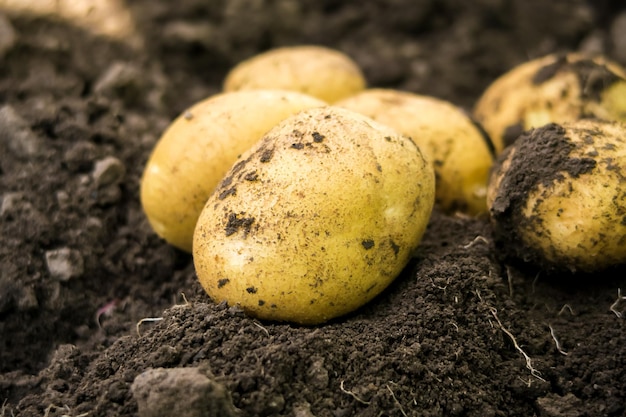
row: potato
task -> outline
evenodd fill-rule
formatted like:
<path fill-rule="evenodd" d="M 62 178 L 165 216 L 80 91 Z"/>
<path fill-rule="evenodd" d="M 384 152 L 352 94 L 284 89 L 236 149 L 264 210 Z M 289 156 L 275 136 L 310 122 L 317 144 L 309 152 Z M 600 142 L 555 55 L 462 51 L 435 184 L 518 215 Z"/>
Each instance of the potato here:
<path fill-rule="evenodd" d="M 552 122 L 561 123 L 588 117 L 626 122 L 626 76 L 623 69 L 618 65 L 602 57 L 590 57 L 578 54 L 551 55 L 524 63 L 503 75 L 490 85 L 476 103 L 474 114 L 493 140 L 498 152 L 511 143 L 525 130 Z"/>
<path fill-rule="evenodd" d="M 301 93 L 275 90 L 258 90 L 220 94 L 197 103 L 173 121 L 157 143 L 146 165 L 141 182 L 141 203 L 149 221 L 155 232 L 171 244 L 191 253 L 193 233 L 197 219 L 208 197 L 240 154 L 249 148 L 277 123 L 300 110 L 326 105 L 322 101 Z"/>
<path fill-rule="evenodd" d="M 486 190 L 489 172 L 493 162 L 493 146 L 482 130 L 459 108 L 452 104 L 432 97 L 416 95 L 412 93 L 386 89 L 369 89 L 334 104 L 358 112 L 389 126 L 410 137 L 433 163 L 436 176 L 436 202 L 446 211 L 462 211 L 472 214 L 486 213 Z"/>
<path fill-rule="evenodd" d="M 341 108 L 327 107 L 304 111 L 285 120 L 269 132 L 232 167 L 202 210 L 194 235 L 193 254 L 197 275 L 203 287 L 214 301 L 240 306 L 250 315 L 263 319 L 309 324 L 317 324 L 353 311 L 380 293 L 403 269 L 418 245 L 429 219 L 434 202 L 434 172 L 415 144 L 407 137 L 362 115 Z"/>
<path fill-rule="evenodd" d="M 231 91 L 269 88 L 293 90 L 305 93 L 331 103 L 351 95 L 364 89 L 366 84 L 365 79 L 360 69 L 354 61 L 346 55 L 338 51 L 320 46 L 295 46 L 274 49 L 255 56 L 238 64 L 227 74 L 224 84 L 224 91 Z"/>
<path fill-rule="evenodd" d="M 532 263 L 549 270 L 563 270 L 593 272 L 626 262 L 626 125 L 615 122 L 581 120 L 560 125 L 550 124 L 526 132 L 499 157 L 489 184 L 488 201 L 496 237 L 501 243 L 505 254 Z"/>

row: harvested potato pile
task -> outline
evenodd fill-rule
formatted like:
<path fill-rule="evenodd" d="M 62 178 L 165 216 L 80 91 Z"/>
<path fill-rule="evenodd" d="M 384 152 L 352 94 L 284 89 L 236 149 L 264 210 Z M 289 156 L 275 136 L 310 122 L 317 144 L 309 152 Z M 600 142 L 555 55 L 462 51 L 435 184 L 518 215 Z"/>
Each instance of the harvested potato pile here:
<path fill-rule="evenodd" d="M 203 287 L 214 300 L 241 306 L 250 315 L 265 319 L 316 325 L 353 311 L 380 293 L 407 264 L 420 241 L 435 201 L 443 210 L 478 214 L 489 211 L 504 254 L 536 263 L 548 270 L 595 271 L 626 261 L 626 194 L 623 183 L 626 160 L 624 126 L 617 123 L 584 120 L 559 125 L 545 124 L 553 120 L 573 120 L 590 115 L 619 119 L 624 117 L 626 81 L 620 68 L 601 58 L 590 59 L 577 55 L 551 56 L 524 64 L 493 83 L 476 105 L 476 115 L 496 140 L 494 145 L 481 126 L 456 106 L 440 99 L 394 90 L 366 88 L 360 69 L 343 53 L 316 46 L 280 48 L 261 54 L 233 68 L 224 82 L 225 92 L 195 105 L 173 122 L 155 148 L 143 175 L 141 194 L 143 207 L 156 233 L 178 248 L 193 252 L 197 275 Z M 515 143 L 510 140 L 530 126 L 544 126 L 525 132 Z M 493 157 L 510 143 L 493 169 Z"/>
<path fill-rule="evenodd" d="M 626 121 L 626 74 L 620 66 L 600 56 L 590 57 L 578 54 L 551 55 L 524 63 L 503 75 L 488 87 L 476 104 L 474 114 L 490 136 L 499 153 L 525 130 L 552 122 L 559 123 L 573 121 L 587 117 L 592 117 L 608 120 Z"/>
<path fill-rule="evenodd" d="M 434 202 L 434 172 L 414 142 L 390 128 L 354 112 L 334 107 L 327 107 L 304 111 L 285 120 L 270 131 L 235 164 L 209 199 L 200 216 L 194 236 L 193 253 L 198 278 L 212 299 L 240 305 L 250 314 L 260 318 L 308 324 L 321 323 L 354 310 L 379 294 L 405 267 L 421 239 L 427 225 Z"/>
<path fill-rule="evenodd" d="M 486 213 L 486 189 L 489 172 L 493 163 L 493 146 L 482 130 L 457 106 L 439 99 L 396 90 L 384 89 L 369 89 L 334 104 L 358 112 L 387 125 L 412 138 L 433 164 L 436 176 L 436 202 L 447 212 L 461 211 L 473 214 Z"/>
<path fill-rule="evenodd" d="M 583 120 L 560 125 L 551 124 L 525 132 L 500 157 L 491 179 L 488 192 L 488 202 L 497 238 L 502 242 L 502 250 L 513 257 L 534 263 L 548 270 L 563 270 L 593 272 L 626 262 L 626 126 L 617 122 Z"/>

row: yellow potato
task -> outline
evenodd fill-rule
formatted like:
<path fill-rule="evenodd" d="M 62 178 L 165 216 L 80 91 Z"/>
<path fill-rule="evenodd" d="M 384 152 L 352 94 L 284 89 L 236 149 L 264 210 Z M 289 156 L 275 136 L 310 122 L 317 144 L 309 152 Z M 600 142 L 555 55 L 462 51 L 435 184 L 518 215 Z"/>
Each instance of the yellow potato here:
<path fill-rule="evenodd" d="M 446 211 L 463 211 L 472 214 L 486 213 L 486 186 L 493 161 L 492 144 L 478 126 L 458 107 L 445 101 L 434 98 L 395 90 L 379 89 L 369 89 L 334 104 L 355 111 L 387 125 L 412 138 L 428 158 L 432 161 L 436 175 L 436 202 Z"/>
<path fill-rule="evenodd" d="M 359 67 L 351 58 L 339 51 L 319 46 L 295 46 L 274 49 L 257 55 L 238 64 L 227 74 L 224 84 L 224 91 L 232 91 L 270 88 L 300 91 L 331 103 L 351 95 L 364 89 L 366 84 L 365 79 Z"/>
<path fill-rule="evenodd" d="M 155 147 L 146 165 L 141 182 L 141 203 L 149 221 L 155 232 L 171 244 L 183 250 L 191 252 L 193 231 L 198 217 L 206 200 L 241 153 L 247 150 L 278 122 L 301 110 L 326 105 L 322 101 L 301 93 L 275 90 L 256 90 L 219 94 L 196 104 L 179 116 L 166 130 Z"/>
<path fill-rule="evenodd" d="M 503 242 L 502 247 L 506 254 L 538 265 L 547 269 L 591 272 L 626 263 L 626 125 L 615 122 L 581 120 L 560 125 L 550 124 L 526 132 L 501 154 L 489 184 L 488 202 L 497 238 Z"/>
<path fill-rule="evenodd" d="M 269 132 L 234 165 L 207 203 L 200 216 L 194 235 L 193 255 L 197 274 L 202 285 L 213 300 L 241 306 L 246 312 L 258 318 L 307 324 L 317 324 L 353 311 L 379 294 L 404 268 L 420 241 L 429 219 L 434 202 L 434 172 L 415 144 L 392 129 L 354 112 L 334 107 L 305 110 L 285 120 Z"/>
<path fill-rule="evenodd" d="M 578 54 L 551 55 L 524 63 L 503 75 L 491 84 L 476 103 L 474 114 L 493 140 L 498 152 L 511 143 L 525 130 L 552 122 L 561 123 L 588 117 L 626 122 L 626 75 L 620 66 L 602 57 L 590 57 Z"/>

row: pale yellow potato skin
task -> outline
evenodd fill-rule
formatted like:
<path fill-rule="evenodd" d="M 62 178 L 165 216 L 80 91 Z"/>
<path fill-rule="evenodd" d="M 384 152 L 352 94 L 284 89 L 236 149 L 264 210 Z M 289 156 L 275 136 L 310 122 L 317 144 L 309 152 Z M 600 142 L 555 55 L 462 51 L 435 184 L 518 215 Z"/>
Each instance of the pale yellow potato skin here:
<path fill-rule="evenodd" d="M 331 104 L 364 89 L 366 85 L 366 80 L 361 70 L 353 60 L 342 52 L 325 47 L 310 45 L 276 48 L 259 54 L 241 62 L 232 69 L 226 76 L 223 87 L 224 91 L 231 91 L 272 88 L 299 91 L 321 99 Z"/>
<path fill-rule="evenodd" d="M 514 68 L 497 79 L 486 89 L 475 105 L 474 116 L 482 125 L 493 141 L 498 153 L 506 147 L 511 138 L 506 138 L 507 128 L 518 126 L 520 131 L 544 125 L 551 122 L 560 123 L 578 120 L 585 117 L 589 117 L 626 122 L 626 73 L 619 65 L 601 56 L 592 57 L 575 53 L 565 55 L 549 55 L 526 62 Z M 585 96 L 579 77 L 572 68 L 561 69 L 548 79 L 538 83 L 532 82 L 540 71 L 554 65 L 564 59 L 568 64 L 585 61 L 592 63 L 598 68 L 604 68 L 615 76 L 621 79 L 602 91 L 598 100 Z M 597 76 L 593 74 L 587 77 L 588 83 L 597 82 Z"/>
<path fill-rule="evenodd" d="M 379 294 L 404 268 L 421 240 L 434 204 L 434 173 L 431 166 L 414 143 L 394 130 L 357 113 L 334 107 L 305 110 L 283 121 L 240 158 L 208 201 L 199 218 L 194 236 L 193 255 L 197 275 L 203 287 L 215 302 L 227 301 L 229 305 L 239 305 L 250 315 L 262 319 L 291 322 L 309 325 L 321 323 L 355 310 Z"/>
<path fill-rule="evenodd" d="M 401 133 L 411 137 L 433 164 L 436 175 L 436 202 L 446 211 L 460 211 L 472 214 L 486 213 L 486 189 L 490 170 L 493 163 L 493 155 L 486 137 L 475 124 L 461 109 L 449 102 L 432 97 L 402 91 L 387 89 L 369 89 L 334 104 L 361 113 L 393 128 Z"/>
<path fill-rule="evenodd" d="M 518 257 L 529 259 L 548 269 L 593 272 L 626 263 L 626 125 L 618 122 L 605 122 L 589 120 L 562 123 L 566 136 L 573 147 L 567 158 L 575 164 L 585 163 L 587 168 L 574 168 L 575 175 L 562 169 L 550 180 L 539 178 L 533 186 L 522 199 L 498 209 L 498 198 L 510 199 L 511 190 L 504 185 L 508 179 L 519 185 L 522 172 L 511 172 L 514 158 L 521 153 L 517 142 L 505 151 L 503 160 L 498 163 L 489 185 L 488 203 L 496 222 L 509 223 L 509 235 L 503 237 L 512 245 L 517 245 Z M 541 157 L 526 153 L 523 157 L 538 159 L 532 163 L 549 163 Z M 501 212 L 494 214 L 494 207 Z M 555 165 L 561 162 L 551 161 Z"/>
<path fill-rule="evenodd" d="M 191 252 L 193 233 L 197 219 L 207 199 L 241 153 L 248 149 L 276 124 L 291 115 L 305 109 L 327 105 L 323 101 L 298 92 L 275 90 L 257 90 L 217 94 L 192 106 L 171 123 L 155 146 L 143 172 L 140 194 L 142 207 L 154 231 L 169 243 L 187 252 Z"/>

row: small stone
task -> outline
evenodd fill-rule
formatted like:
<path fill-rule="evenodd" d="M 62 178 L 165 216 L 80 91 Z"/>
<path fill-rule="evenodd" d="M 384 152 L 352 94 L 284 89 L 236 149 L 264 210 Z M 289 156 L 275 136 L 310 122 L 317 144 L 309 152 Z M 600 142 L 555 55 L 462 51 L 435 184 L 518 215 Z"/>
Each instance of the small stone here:
<path fill-rule="evenodd" d="M 28 202 L 23 194 L 18 192 L 7 192 L 2 197 L 2 201 L 0 205 L 0 216 L 11 215 L 19 212 L 23 210 L 28 210 L 32 209 L 32 205 Z"/>
<path fill-rule="evenodd" d="M 133 395 L 137 402 L 139 417 L 226 417 L 235 416 L 236 412 L 229 394 L 225 387 L 208 376 L 198 368 L 151 368 L 136 377 L 131 388 Z"/>
<path fill-rule="evenodd" d="M 324 367 L 324 358 L 318 358 L 313 361 L 307 372 L 307 380 L 309 384 L 313 387 L 317 389 L 327 389 L 329 382 L 329 371 Z"/>
<path fill-rule="evenodd" d="M 79 251 L 68 248 L 62 248 L 54 250 L 48 251 L 45 253 L 46 265 L 52 277 L 60 281 L 67 281 L 73 278 L 80 277 L 84 272 L 84 263 L 82 255 Z"/>
<path fill-rule="evenodd" d="M 90 169 L 93 163 L 97 158 L 98 149 L 97 149 L 96 145 L 91 142 L 85 141 L 77 141 L 65 152 L 64 159 L 64 163 L 68 168 L 72 172 L 86 171 Z"/>
<path fill-rule="evenodd" d="M 7 52 L 16 44 L 17 40 L 17 35 L 13 27 L 8 19 L 4 14 L 0 14 L 0 59 L 4 58 Z"/>
<path fill-rule="evenodd" d="M 0 108 L 0 140 L 4 141 L 9 149 L 19 157 L 24 158 L 36 155 L 41 146 L 41 140 L 33 133 L 28 124 L 10 105 L 5 105 Z"/>
<path fill-rule="evenodd" d="M 573 394 L 569 393 L 563 396 L 561 396 L 551 393 L 543 397 L 538 398 L 536 402 L 540 417 L 581 417 L 586 414 L 583 409 L 581 400 Z"/>
<path fill-rule="evenodd" d="M 123 163 L 115 157 L 110 156 L 96 162 L 92 175 L 95 183 L 98 188 L 104 187 L 115 184 L 119 184 L 122 180 L 126 172 L 126 169 Z"/>

